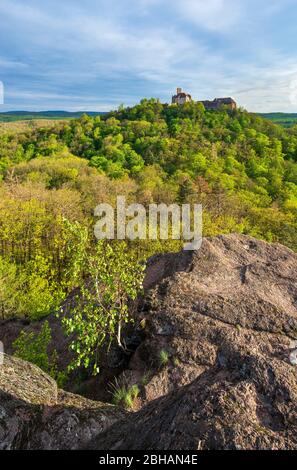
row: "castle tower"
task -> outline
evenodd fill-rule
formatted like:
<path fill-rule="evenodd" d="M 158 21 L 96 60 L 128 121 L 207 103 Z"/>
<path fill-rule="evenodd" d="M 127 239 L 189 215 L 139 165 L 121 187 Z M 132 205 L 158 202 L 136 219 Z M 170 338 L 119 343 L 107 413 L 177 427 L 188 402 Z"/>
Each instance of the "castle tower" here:
<path fill-rule="evenodd" d="M 181 105 L 187 102 L 193 101 L 192 100 L 191 95 L 190 95 L 187 93 L 182 91 L 182 88 L 178 87 L 177 89 L 177 93 L 172 98 L 172 104 L 176 104 Z"/>

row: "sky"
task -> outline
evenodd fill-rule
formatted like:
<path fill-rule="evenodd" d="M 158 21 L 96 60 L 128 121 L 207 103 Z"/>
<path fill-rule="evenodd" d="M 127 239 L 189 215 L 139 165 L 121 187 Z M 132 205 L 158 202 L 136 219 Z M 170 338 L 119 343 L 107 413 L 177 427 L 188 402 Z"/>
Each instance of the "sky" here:
<path fill-rule="evenodd" d="M 297 54 L 296 50 L 297 24 L 297 0 L 62 0 L 0 0 L 0 78 L 4 91 L 4 104 L 0 105 L 0 111 L 15 110 L 34 110 L 105 111 L 117 108 L 121 104 L 130 106 L 145 98 L 154 97 L 169 103 L 176 87 L 183 87 L 196 100 L 212 99 L 216 97 L 232 96 L 241 107 L 253 112 L 269 112 L 274 111 L 297 112 Z"/>

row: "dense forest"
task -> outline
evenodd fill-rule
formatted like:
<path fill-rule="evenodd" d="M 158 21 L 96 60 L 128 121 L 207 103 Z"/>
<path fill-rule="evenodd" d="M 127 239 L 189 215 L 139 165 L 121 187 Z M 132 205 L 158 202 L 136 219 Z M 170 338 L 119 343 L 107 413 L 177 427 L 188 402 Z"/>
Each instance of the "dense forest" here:
<path fill-rule="evenodd" d="M 38 319 L 58 310 L 61 303 L 72 290 L 81 285 L 84 279 L 103 268 L 93 264 L 96 248 L 93 232 L 94 222 L 93 209 L 101 202 L 115 203 L 117 195 L 125 195 L 128 202 L 137 202 L 147 206 L 153 202 L 174 203 L 201 202 L 203 206 L 203 236 L 238 232 L 281 243 L 297 251 L 297 126 L 287 129 L 242 110 L 206 111 L 202 104 L 192 102 L 181 106 L 161 104 L 158 100 L 149 99 L 131 108 L 122 107 L 106 115 L 93 117 L 84 115 L 78 119 L 58 122 L 47 127 L 30 127 L 20 132 L 6 130 L 0 134 L 0 300 L 1 318 L 21 317 Z M 114 267 L 118 258 L 129 273 L 137 273 L 137 264 L 157 252 L 178 250 L 181 246 L 179 241 L 160 241 L 153 242 L 137 241 L 122 245 L 130 264 L 117 252 L 109 253 L 110 265 Z M 126 280 L 126 293 L 136 295 L 136 287 Z M 109 250 L 101 247 L 100 256 L 101 261 Z M 66 325 L 71 332 L 76 328 L 70 322 Z M 86 296 L 92 296 L 91 288 Z"/>

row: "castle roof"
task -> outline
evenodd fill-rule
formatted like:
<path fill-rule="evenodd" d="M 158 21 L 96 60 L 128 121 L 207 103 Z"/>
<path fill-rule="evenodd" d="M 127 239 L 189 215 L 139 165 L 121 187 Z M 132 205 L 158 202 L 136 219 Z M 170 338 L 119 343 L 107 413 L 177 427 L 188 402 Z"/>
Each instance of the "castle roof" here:
<path fill-rule="evenodd" d="M 174 96 L 174 97 L 179 98 L 183 98 L 190 97 L 191 99 L 191 95 L 185 92 L 181 92 L 175 95 Z"/>
<path fill-rule="evenodd" d="M 233 98 L 229 97 L 225 97 L 227 98 L 215 98 L 215 100 L 213 101 L 226 104 L 231 104 L 236 103 Z"/>

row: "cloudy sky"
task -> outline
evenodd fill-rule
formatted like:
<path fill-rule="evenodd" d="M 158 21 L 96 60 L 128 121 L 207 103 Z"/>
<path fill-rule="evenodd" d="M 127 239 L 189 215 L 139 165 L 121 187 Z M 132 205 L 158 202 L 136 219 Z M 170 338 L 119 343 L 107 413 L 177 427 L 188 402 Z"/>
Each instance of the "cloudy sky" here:
<path fill-rule="evenodd" d="M 0 80 L 4 85 L 5 104 L 0 107 L 0 111 L 16 109 L 33 110 L 59 109 L 74 110 L 110 110 L 121 104 L 132 105 L 144 97 L 157 97 L 167 103 L 178 85 L 190 92 L 195 99 L 207 99 L 222 96 L 233 96 L 240 105 L 251 111 L 286 111 L 297 112 L 297 54 L 296 50 L 297 22 L 297 0 L 73 0 L 0 0 Z"/>

